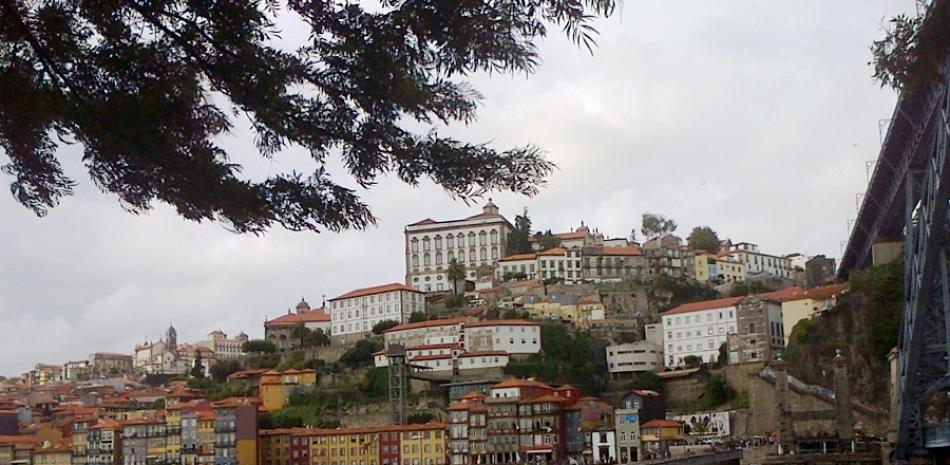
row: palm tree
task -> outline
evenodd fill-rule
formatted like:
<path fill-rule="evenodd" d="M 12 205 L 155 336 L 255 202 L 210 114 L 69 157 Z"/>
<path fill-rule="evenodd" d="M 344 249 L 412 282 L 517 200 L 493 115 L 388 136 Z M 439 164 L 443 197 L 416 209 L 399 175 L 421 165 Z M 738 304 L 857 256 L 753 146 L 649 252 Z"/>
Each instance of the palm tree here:
<path fill-rule="evenodd" d="M 447 271 L 447 277 L 453 284 L 453 290 L 455 294 L 458 294 L 458 288 L 457 290 L 458 281 L 466 279 L 466 270 L 464 265 L 456 260 L 452 259 L 448 266 Z"/>

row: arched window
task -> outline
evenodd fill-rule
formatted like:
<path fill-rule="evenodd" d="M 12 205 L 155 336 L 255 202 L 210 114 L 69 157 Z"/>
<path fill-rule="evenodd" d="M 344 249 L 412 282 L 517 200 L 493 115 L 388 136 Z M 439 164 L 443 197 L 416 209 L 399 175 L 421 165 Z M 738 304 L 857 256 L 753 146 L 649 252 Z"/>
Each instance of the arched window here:
<path fill-rule="evenodd" d="M 450 250 L 450 251 L 447 252 L 447 263 L 450 263 L 455 259 L 454 252 Z"/>
<path fill-rule="evenodd" d="M 481 247 L 479 256 L 481 261 L 485 261 L 488 259 L 487 255 L 487 251 L 485 247 Z"/>
<path fill-rule="evenodd" d="M 469 262 L 471 263 L 475 263 L 477 259 L 476 252 L 474 248 L 470 248 L 469 251 Z"/>
<path fill-rule="evenodd" d="M 491 244 L 493 244 L 493 245 L 498 243 L 498 234 L 497 230 L 492 229 L 490 233 Z"/>
<path fill-rule="evenodd" d="M 417 254 L 413 254 L 412 257 L 412 266 L 414 267 L 418 267 L 419 265 L 419 261 L 418 256 Z"/>
<path fill-rule="evenodd" d="M 468 245 L 471 247 L 475 245 L 476 237 L 475 239 L 475 234 L 474 232 L 470 232 L 468 235 Z"/>
<path fill-rule="evenodd" d="M 441 235 L 436 235 L 434 239 L 434 246 L 436 250 L 438 250 L 442 249 L 442 239 Z"/>
<path fill-rule="evenodd" d="M 458 255 L 458 260 L 460 263 L 464 263 L 465 261 L 465 251 L 463 250 L 459 250 Z"/>
<path fill-rule="evenodd" d="M 411 241 L 411 251 L 415 253 L 416 252 L 418 252 L 418 242 L 419 242 L 417 238 L 413 238 Z"/>
<path fill-rule="evenodd" d="M 437 251 L 435 255 L 435 262 L 436 266 L 441 266 L 442 264 L 442 259 L 443 257 L 441 252 L 439 251 Z"/>
<path fill-rule="evenodd" d="M 425 236 L 423 239 L 423 250 L 426 251 L 430 250 L 430 240 L 428 236 Z"/>
<path fill-rule="evenodd" d="M 465 246 L 465 242 L 463 233 L 458 233 L 456 238 L 457 240 L 457 247 L 461 249 Z"/>
<path fill-rule="evenodd" d="M 424 266 L 430 266 L 431 264 L 430 254 L 425 252 L 423 262 Z"/>
<path fill-rule="evenodd" d="M 483 246 L 486 245 L 487 237 L 487 233 L 483 230 L 479 232 L 479 245 Z"/>
<path fill-rule="evenodd" d="M 498 247 L 496 246 L 492 246 L 491 251 L 491 259 L 493 260 L 497 260 L 498 258 Z"/>
<path fill-rule="evenodd" d="M 448 249 L 452 249 L 454 248 L 455 240 L 455 236 L 454 236 L 450 234 L 446 236 L 447 246 Z"/>

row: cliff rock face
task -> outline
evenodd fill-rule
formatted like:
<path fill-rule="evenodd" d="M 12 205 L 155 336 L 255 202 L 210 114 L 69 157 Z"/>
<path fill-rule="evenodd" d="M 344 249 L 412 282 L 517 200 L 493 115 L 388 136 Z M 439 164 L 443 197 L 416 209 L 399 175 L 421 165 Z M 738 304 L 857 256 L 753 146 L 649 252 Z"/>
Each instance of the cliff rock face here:
<path fill-rule="evenodd" d="M 841 350 L 846 359 L 850 380 L 852 398 L 870 407 L 881 409 L 888 409 L 890 384 L 889 363 L 876 347 L 882 345 L 871 342 L 881 337 L 876 333 L 893 330 L 889 328 L 880 329 L 873 319 L 878 317 L 865 290 L 856 289 L 843 298 L 836 307 L 809 320 L 804 320 L 795 326 L 784 354 L 789 374 L 809 384 L 834 388 L 834 368 L 833 361 L 837 350 Z"/>

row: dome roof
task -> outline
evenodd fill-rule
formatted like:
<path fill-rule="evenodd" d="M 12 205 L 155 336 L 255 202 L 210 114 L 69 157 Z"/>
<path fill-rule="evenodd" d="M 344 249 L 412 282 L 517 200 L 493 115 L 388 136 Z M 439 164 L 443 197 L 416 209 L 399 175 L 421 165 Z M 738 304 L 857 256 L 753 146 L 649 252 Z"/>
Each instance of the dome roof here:
<path fill-rule="evenodd" d="M 306 302 L 304 298 L 302 298 L 300 302 L 297 304 L 296 309 L 298 313 L 300 313 L 309 312 L 311 309 L 310 305 Z"/>

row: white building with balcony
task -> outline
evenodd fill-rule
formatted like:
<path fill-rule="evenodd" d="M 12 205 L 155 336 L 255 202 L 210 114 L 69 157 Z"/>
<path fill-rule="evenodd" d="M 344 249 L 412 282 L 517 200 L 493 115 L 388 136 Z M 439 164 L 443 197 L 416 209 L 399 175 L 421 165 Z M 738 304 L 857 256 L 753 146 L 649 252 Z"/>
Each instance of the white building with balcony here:
<path fill-rule="evenodd" d="M 490 201 L 483 208 L 482 213 L 459 220 L 441 221 L 426 219 L 405 227 L 406 283 L 414 289 L 425 292 L 449 291 L 453 288 L 446 275 L 448 264 L 455 260 L 464 265 L 469 279 L 474 280 L 478 266 L 489 265 L 494 266 L 498 260 L 506 256 L 507 237 L 512 228 L 510 222 L 499 213 L 498 207 Z"/>

